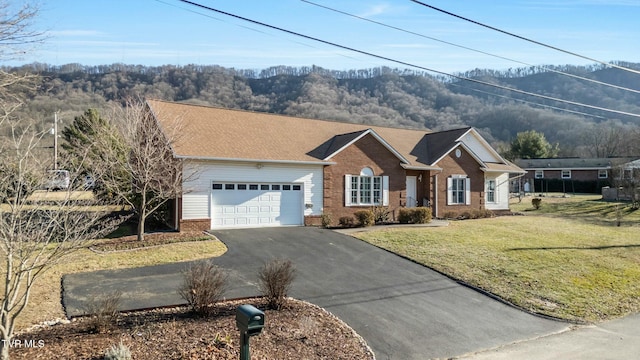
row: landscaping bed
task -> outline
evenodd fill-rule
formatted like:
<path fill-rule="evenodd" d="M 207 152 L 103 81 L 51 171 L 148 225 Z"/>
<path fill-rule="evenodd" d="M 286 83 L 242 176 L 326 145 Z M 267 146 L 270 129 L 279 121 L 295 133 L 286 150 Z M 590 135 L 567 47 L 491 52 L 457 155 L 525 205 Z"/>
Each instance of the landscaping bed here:
<path fill-rule="evenodd" d="M 132 250 L 175 243 L 212 240 L 215 237 L 201 232 L 157 232 L 153 233 L 145 234 L 143 241 L 137 240 L 137 235 L 130 235 L 121 237 L 114 239 L 109 239 L 99 240 L 93 243 L 90 247 L 92 251 L 102 252 Z"/>
<path fill-rule="evenodd" d="M 251 304 L 261 309 L 265 309 L 266 303 L 260 298 L 221 302 L 216 315 L 208 318 L 196 317 L 183 307 L 161 309 L 123 314 L 111 330 L 99 333 L 91 332 L 91 318 L 76 319 L 70 323 L 37 329 L 15 337 L 23 344 L 29 341 L 43 346 L 13 348 L 11 354 L 13 359 L 101 359 L 107 349 L 121 342 L 129 348 L 133 359 L 222 359 L 239 359 L 239 334 L 235 322 L 235 308 L 241 304 Z M 260 335 L 251 338 L 250 342 L 252 359 L 356 359 L 361 360 L 374 359 L 373 354 L 366 344 L 351 328 L 331 314 L 311 304 L 291 299 L 285 308 L 279 311 L 265 310 L 265 328 Z"/>

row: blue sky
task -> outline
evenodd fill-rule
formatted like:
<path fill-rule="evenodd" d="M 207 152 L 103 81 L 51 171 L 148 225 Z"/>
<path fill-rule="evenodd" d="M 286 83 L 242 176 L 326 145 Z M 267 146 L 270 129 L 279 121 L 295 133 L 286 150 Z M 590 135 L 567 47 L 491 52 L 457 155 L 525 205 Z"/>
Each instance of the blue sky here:
<path fill-rule="evenodd" d="M 361 69 L 380 66 L 405 67 L 261 27 L 172 0 L 41 0 L 41 10 L 35 24 L 38 29 L 46 30 L 49 37 L 43 46 L 22 59 L 11 61 L 11 65 L 37 61 L 57 65 L 76 63 L 91 65 L 120 63 L 149 65 L 215 64 L 227 67 L 259 69 L 277 65 L 302 66 L 316 65 L 335 70 Z M 510 32 L 603 61 L 618 60 L 640 63 L 640 0 L 423 0 L 423 2 Z M 394 30 L 324 9 L 299 0 L 195 0 L 204 5 L 304 34 L 394 59 L 445 72 L 454 72 L 480 68 L 500 69 L 515 68 L 523 65 Z M 310 0 L 319 4 L 441 40 L 530 64 L 585 64 L 591 62 L 503 35 L 421 6 L 410 1 Z"/>

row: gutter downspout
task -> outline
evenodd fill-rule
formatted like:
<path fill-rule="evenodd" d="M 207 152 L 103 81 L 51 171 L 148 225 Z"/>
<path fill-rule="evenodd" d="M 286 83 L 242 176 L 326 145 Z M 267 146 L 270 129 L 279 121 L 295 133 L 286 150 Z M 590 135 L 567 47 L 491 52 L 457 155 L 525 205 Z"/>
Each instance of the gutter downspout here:
<path fill-rule="evenodd" d="M 439 216 L 438 197 L 438 173 L 442 173 L 443 169 L 440 169 L 438 172 L 433 175 L 434 179 L 434 187 L 433 191 L 434 195 L 434 199 L 433 204 L 434 212 L 433 216 L 436 218 L 440 217 Z"/>

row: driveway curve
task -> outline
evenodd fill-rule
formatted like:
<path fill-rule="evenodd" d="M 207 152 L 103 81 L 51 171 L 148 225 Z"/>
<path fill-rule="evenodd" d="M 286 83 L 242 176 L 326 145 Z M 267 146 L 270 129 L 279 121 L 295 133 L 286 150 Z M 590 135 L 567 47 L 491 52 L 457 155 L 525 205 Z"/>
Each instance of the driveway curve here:
<path fill-rule="evenodd" d="M 256 274 L 261 265 L 272 258 L 289 258 L 296 264 L 297 276 L 290 295 L 308 301 L 326 309 L 341 318 L 365 339 L 375 352 L 377 359 L 412 359 L 445 358 L 550 334 L 568 328 L 567 324 L 537 317 L 511 307 L 459 284 L 436 272 L 398 256 L 349 236 L 328 230 L 306 227 L 270 228 L 211 231 L 230 249 L 222 256 L 212 260 L 229 271 L 231 280 L 230 297 L 257 296 L 255 284 Z M 68 316 L 80 315 L 88 294 L 95 294 L 106 289 L 120 289 L 123 293 L 125 309 L 133 309 L 182 303 L 176 292 L 181 280 L 180 270 L 187 265 L 181 263 L 159 266 L 66 275 L 63 279 L 63 302 Z"/>

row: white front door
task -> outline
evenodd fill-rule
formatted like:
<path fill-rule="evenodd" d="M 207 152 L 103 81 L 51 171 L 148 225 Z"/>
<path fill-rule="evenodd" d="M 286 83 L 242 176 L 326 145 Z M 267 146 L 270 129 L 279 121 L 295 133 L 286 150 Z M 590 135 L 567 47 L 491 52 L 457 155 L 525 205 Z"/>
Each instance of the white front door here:
<path fill-rule="evenodd" d="M 407 176 L 406 179 L 406 207 L 416 207 L 417 205 L 417 177 L 415 176 Z"/>

